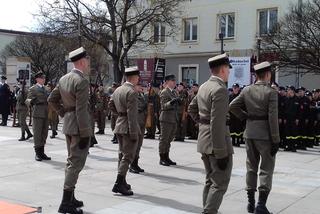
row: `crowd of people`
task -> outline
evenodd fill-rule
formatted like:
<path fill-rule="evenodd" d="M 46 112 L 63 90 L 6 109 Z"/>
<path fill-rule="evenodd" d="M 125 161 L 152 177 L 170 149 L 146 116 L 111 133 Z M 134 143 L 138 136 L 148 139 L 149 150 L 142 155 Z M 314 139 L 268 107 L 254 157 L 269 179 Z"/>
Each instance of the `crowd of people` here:
<path fill-rule="evenodd" d="M 145 172 L 139 165 L 140 151 L 144 138 L 153 139 L 159 134 L 159 165 L 169 166 L 178 164 L 169 157 L 172 141 L 185 141 L 186 138 L 198 141 L 198 151 L 202 156 L 206 172 L 206 182 L 203 195 L 204 213 L 217 213 L 230 180 L 232 168 L 233 145 L 238 146 L 246 141 L 247 159 L 247 175 L 248 213 L 269 213 L 265 205 L 271 188 L 276 153 L 280 147 L 287 151 L 305 150 L 311 147 L 319 145 L 320 133 L 320 88 L 309 91 L 302 87 L 296 89 L 292 86 L 280 87 L 275 83 L 270 86 L 271 74 L 271 63 L 265 62 L 255 66 L 257 82 L 241 89 L 239 84 L 234 84 L 231 89 L 225 88 L 231 66 L 227 54 L 219 55 L 208 60 L 212 76 L 201 86 L 195 83 L 189 86 L 185 83 L 177 83 L 174 75 L 166 75 L 163 84 L 146 85 L 140 81 L 140 70 L 136 67 L 127 68 L 124 73 L 126 80 L 122 85 L 114 83 L 106 91 L 103 85 L 91 84 L 85 77 L 89 72 L 87 53 L 83 47 L 68 54 L 75 68 L 60 79 L 58 85 L 45 84 L 45 76 L 41 71 L 33 75 L 36 83 L 27 90 L 25 82 L 20 80 L 12 92 L 8 86 L 5 75 L 1 77 L 0 92 L 0 112 L 2 116 L 2 126 L 7 126 L 8 115 L 13 114 L 14 120 L 13 125 L 21 128 L 20 142 L 34 137 L 35 161 L 52 160 L 45 152 L 45 148 L 49 127 L 52 131 L 51 139 L 56 137 L 59 117 L 64 118 L 62 131 L 65 135 L 68 151 L 63 197 L 58 212 L 80 214 L 83 203 L 75 198 L 74 193 L 79 174 L 83 168 L 90 148 L 98 143 L 94 135 L 105 135 L 106 117 L 111 121 L 111 128 L 114 134 L 112 142 L 119 145 L 118 172 L 112 191 L 127 196 L 134 195 L 131 186 L 126 180 L 127 172 L 140 173 Z M 260 176 L 259 201 L 256 208 L 254 192 L 257 188 L 257 176 L 260 159 L 261 155 L 261 168 L 267 176 Z M 32 123 L 33 135 L 28 127 Z M 30 118 L 28 126 L 26 120 L 28 114 Z M 98 132 L 94 132 L 97 122 Z"/>

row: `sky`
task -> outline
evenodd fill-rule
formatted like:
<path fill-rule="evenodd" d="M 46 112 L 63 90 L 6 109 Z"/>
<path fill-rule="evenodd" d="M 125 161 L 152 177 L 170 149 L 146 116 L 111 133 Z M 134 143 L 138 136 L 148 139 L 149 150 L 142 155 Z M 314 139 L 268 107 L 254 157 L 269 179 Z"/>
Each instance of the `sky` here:
<path fill-rule="evenodd" d="M 36 14 L 38 11 L 38 4 L 39 0 L 0 0 L 0 28 L 3 29 L 13 30 L 26 31 L 32 31 L 32 28 L 35 28 L 37 24 L 36 20 L 33 16 L 32 14 Z"/>

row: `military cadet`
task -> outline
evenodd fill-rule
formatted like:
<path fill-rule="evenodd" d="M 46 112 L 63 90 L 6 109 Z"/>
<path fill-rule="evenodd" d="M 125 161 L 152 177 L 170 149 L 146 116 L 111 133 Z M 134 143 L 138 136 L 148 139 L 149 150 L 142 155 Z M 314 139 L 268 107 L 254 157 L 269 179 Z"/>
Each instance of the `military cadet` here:
<path fill-rule="evenodd" d="M 301 87 L 298 89 L 298 93 L 299 111 L 299 123 L 298 127 L 299 133 L 299 143 L 298 148 L 304 150 L 306 150 L 308 140 L 307 137 L 309 119 L 310 109 L 310 101 L 305 95 L 305 91 L 307 90 L 303 87 Z"/>
<path fill-rule="evenodd" d="M 176 133 L 178 117 L 178 106 L 182 105 L 182 101 L 174 89 L 176 85 L 175 75 L 169 75 L 165 76 L 166 86 L 161 92 L 160 95 L 161 110 L 160 117 L 160 124 L 161 130 L 159 144 L 160 165 L 167 166 L 176 165 L 176 162 L 174 162 L 170 159 L 169 155 L 171 143 L 174 139 Z"/>
<path fill-rule="evenodd" d="M 184 84 L 185 83 L 180 83 L 177 87 L 177 92 L 178 96 L 181 100 L 181 105 L 178 105 L 177 110 L 178 119 L 177 124 L 177 128 L 174 141 L 177 141 L 184 142 L 185 137 L 186 133 L 187 112 L 188 100 L 188 93 Z"/>
<path fill-rule="evenodd" d="M 118 116 L 117 112 L 115 111 L 110 111 L 111 127 L 113 133 L 115 128 L 115 127 Z M 113 83 L 112 88 L 110 89 L 112 89 L 109 94 L 110 94 L 110 99 L 108 104 L 109 110 L 110 108 L 110 101 L 114 92 L 119 86 L 117 83 Z M 111 141 L 114 144 L 118 144 L 118 140 L 115 133 L 114 134 L 114 135 Z"/>
<path fill-rule="evenodd" d="M 217 214 L 225 193 L 228 187 L 231 175 L 233 161 L 232 157 L 233 151 L 230 135 L 229 126 L 227 122 L 228 112 L 228 91 L 226 85 L 229 75 L 229 70 L 231 67 L 227 54 L 222 54 L 209 59 L 208 61 L 212 76 L 203 84 L 200 87 L 196 97 L 192 101 L 189 106 L 188 111 L 192 118 L 199 123 L 199 132 L 197 149 L 200 154 L 201 152 L 206 174 L 206 180 L 203 192 L 203 214 Z"/>
<path fill-rule="evenodd" d="M 308 121 L 306 125 L 306 146 L 312 148 L 315 144 L 315 127 L 317 114 L 316 110 L 316 102 L 314 102 L 311 91 L 310 93 L 308 90 L 305 94 L 305 96 L 309 99 L 310 103 L 308 117 L 306 118 Z"/>
<path fill-rule="evenodd" d="M 147 96 L 148 103 L 146 128 L 147 132 L 145 138 L 148 139 L 155 139 L 156 130 L 158 121 L 159 120 L 160 102 L 160 98 L 158 92 L 157 93 L 158 88 L 158 84 L 152 84 L 149 89 Z"/>
<path fill-rule="evenodd" d="M 66 213 L 79 214 L 83 213 L 81 209 L 77 209 L 83 206 L 83 202 L 76 199 L 74 195 L 75 186 L 76 186 L 79 174 L 83 168 L 85 164 L 89 148 L 90 138 L 92 134 L 88 101 L 89 101 L 89 81 L 84 77 L 89 75 L 89 61 L 87 57 L 87 51 L 82 47 L 69 53 L 69 58 L 74 65 L 74 69 L 60 79 L 58 84 L 49 97 L 48 101 L 51 105 L 61 117 L 64 117 L 63 132 L 66 137 L 66 141 L 68 152 L 68 157 L 65 172 L 65 176 L 63 196 L 58 212 L 61 213 Z"/>
<path fill-rule="evenodd" d="M 232 139 L 232 143 L 233 145 L 238 147 L 240 146 L 243 133 L 243 122 L 231 113 L 230 114 L 230 134 Z M 231 103 L 240 93 L 240 85 L 237 83 L 236 83 L 232 85 L 232 92 L 230 96 L 229 94 L 229 103 Z"/>
<path fill-rule="evenodd" d="M 7 78 L 5 76 L 1 76 L 0 89 L 0 113 L 2 116 L 2 121 L 0 125 L 1 126 L 7 126 L 7 123 L 8 117 L 10 113 L 10 99 L 11 93 L 9 85 L 6 82 Z"/>
<path fill-rule="evenodd" d="M 140 131 L 140 133 L 138 139 L 138 144 L 135 157 L 133 161 L 130 165 L 130 167 L 129 171 L 133 173 L 139 174 L 140 172 L 144 172 L 144 169 L 140 168 L 139 164 L 138 163 L 140 156 L 140 152 L 144 137 L 145 127 L 146 123 L 147 109 L 147 99 L 144 93 L 144 88 L 141 82 L 138 82 L 140 83 L 136 86 L 136 90 L 138 93 L 138 120 Z"/>
<path fill-rule="evenodd" d="M 320 89 L 314 89 L 313 92 L 313 99 L 315 103 L 315 109 L 316 107 L 315 113 L 316 111 L 315 122 L 315 145 L 318 146 L 319 146 L 320 138 Z"/>
<path fill-rule="evenodd" d="M 50 137 L 52 139 L 54 138 L 59 134 L 57 133 L 59 121 L 59 117 L 57 113 L 55 111 L 51 106 L 48 106 L 48 116 L 49 124 L 51 128 L 52 134 Z M 50 93 L 54 88 L 54 87 L 51 83 L 47 84 L 47 89 Z"/>
<path fill-rule="evenodd" d="M 99 128 L 98 132 L 95 133 L 98 134 L 104 134 L 105 132 L 106 115 L 107 107 L 107 97 L 104 91 L 103 85 L 100 85 L 97 92 L 96 97 L 97 97 L 96 108 L 95 107 L 97 120 L 98 130 Z"/>
<path fill-rule="evenodd" d="M 278 145 L 282 148 L 284 148 L 286 144 L 285 124 L 285 114 L 286 110 L 285 107 L 287 98 L 286 96 L 286 92 L 284 87 L 280 86 L 279 88 L 278 97 L 278 115 L 280 139 L 280 144 Z"/>
<path fill-rule="evenodd" d="M 243 120 L 247 120 L 244 136 L 246 140 L 247 160 L 247 174 L 246 178 L 247 184 L 248 204 L 247 209 L 249 213 L 264 214 L 269 214 L 266 204 L 268 196 L 271 190 L 273 173 L 275 165 L 275 156 L 279 148 L 280 136 L 279 137 L 278 114 L 278 94 L 276 90 L 270 87 L 270 82 L 272 74 L 271 64 L 268 62 L 264 62 L 254 66 L 257 79 L 256 83 L 243 89 L 239 96 L 230 103 L 230 110 L 234 115 Z M 260 171 L 259 178 L 260 182 L 259 191 L 259 198 L 257 206 L 255 208 L 255 193 L 257 189 L 257 179 L 259 164 L 260 166 Z"/>
<path fill-rule="evenodd" d="M 49 124 L 48 119 L 48 106 L 47 99 L 49 94 L 44 85 L 45 81 L 45 76 L 43 72 L 39 72 L 35 74 L 36 84 L 30 88 L 28 94 L 26 102 L 27 106 L 32 106 L 33 109 L 32 114 L 33 122 L 34 144 L 35 151 L 36 155 L 35 156 L 35 160 L 39 161 L 46 160 L 51 160 L 51 158 L 46 155 L 44 151 L 45 146 L 48 133 L 48 128 Z"/>
<path fill-rule="evenodd" d="M 139 71 L 137 67 L 130 67 L 125 70 L 125 74 L 127 81 L 121 86 L 115 90 L 111 98 L 110 103 L 110 110 L 117 113 L 118 116 L 115 127 L 114 132 L 117 136 L 118 141 L 119 145 L 119 158 L 118 173 L 117 178 L 112 190 L 115 193 L 120 193 L 126 196 L 133 195 L 133 191 L 129 189 L 132 187 L 126 183 L 126 177 L 129 166 L 133 161 L 135 159 L 139 140 L 139 135 L 141 134 L 138 122 L 138 94 L 135 90 L 135 86 L 139 83 Z"/>
<path fill-rule="evenodd" d="M 298 137 L 299 139 L 298 135 L 299 115 L 299 103 L 298 99 L 295 94 L 295 87 L 293 86 L 288 86 L 287 89 L 287 97 L 285 105 L 286 112 L 285 113 L 285 120 L 284 122 L 285 126 L 286 140 L 285 151 L 289 151 L 296 152 Z"/>
<path fill-rule="evenodd" d="M 189 114 L 188 113 L 187 120 L 187 132 L 190 140 L 196 140 L 198 137 L 199 128 L 197 123 L 193 120 Z M 188 101 L 188 105 L 190 104 L 193 99 L 197 94 L 198 93 L 199 85 L 196 83 L 195 82 L 192 86 L 189 96 Z"/>
<path fill-rule="evenodd" d="M 26 118 L 28 113 L 28 107 L 25 103 L 27 98 L 27 94 L 28 92 L 25 87 L 25 83 L 22 82 L 22 87 L 17 93 L 17 101 L 16 110 L 18 114 L 18 120 L 20 125 L 21 131 L 21 136 L 19 140 L 19 141 L 23 141 L 27 140 L 33 136 L 29 129 L 29 128 L 26 122 Z M 25 133 L 27 133 L 27 137 L 25 137 Z"/>

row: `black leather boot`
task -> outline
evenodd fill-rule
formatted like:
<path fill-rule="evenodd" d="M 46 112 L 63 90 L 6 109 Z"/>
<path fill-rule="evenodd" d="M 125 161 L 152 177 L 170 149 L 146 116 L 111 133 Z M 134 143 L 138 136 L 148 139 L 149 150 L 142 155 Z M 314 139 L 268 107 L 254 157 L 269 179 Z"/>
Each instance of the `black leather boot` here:
<path fill-rule="evenodd" d="M 248 199 L 248 203 L 247 208 L 248 213 L 254 213 L 255 209 L 255 191 L 249 190 L 247 192 Z"/>
<path fill-rule="evenodd" d="M 35 148 L 35 160 L 38 161 L 42 161 L 41 150 L 41 148 Z"/>
<path fill-rule="evenodd" d="M 26 140 L 25 135 L 25 131 L 22 131 L 22 133 L 20 139 L 17 140 L 19 141 L 25 141 Z"/>
<path fill-rule="evenodd" d="M 33 137 L 33 136 L 29 129 L 27 129 L 26 133 L 27 131 L 27 136 L 26 140 L 27 140 Z"/>
<path fill-rule="evenodd" d="M 80 201 L 75 198 L 74 193 L 73 191 L 72 200 L 72 204 L 77 208 L 83 207 L 84 205 L 83 201 Z"/>
<path fill-rule="evenodd" d="M 267 200 L 269 193 L 269 192 L 264 191 L 260 191 L 259 194 L 259 198 L 257 206 L 254 213 L 257 214 L 270 214 L 270 213 L 267 208 L 266 205 Z"/>
<path fill-rule="evenodd" d="M 133 195 L 133 192 L 127 188 L 125 181 L 125 177 L 119 174 L 118 173 L 117 179 L 113 187 L 112 192 L 116 193 L 120 193 L 125 196 L 129 196 Z"/>
<path fill-rule="evenodd" d="M 159 164 L 165 166 L 170 166 L 170 164 L 167 159 L 166 157 L 166 153 L 160 153 L 160 160 Z"/>
<path fill-rule="evenodd" d="M 139 172 L 144 172 L 146 171 L 139 166 L 139 157 L 137 157 L 136 160 L 136 166 Z"/>
<path fill-rule="evenodd" d="M 51 160 L 51 157 L 49 157 L 45 154 L 44 150 L 44 146 L 42 146 L 41 149 L 41 156 L 42 160 Z"/>
<path fill-rule="evenodd" d="M 81 214 L 84 212 L 80 209 L 77 209 L 73 203 L 72 204 L 73 196 L 73 191 L 70 191 L 64 190 L 63 195 L 62 201 L 59 207 L 59 208 L 58 212 L 61 213 L 79 214 Z"/>
<path fill-rule="evenodd" d="M 169 153 L 164 154 L 166 155 L 166 158 L 169 164 L 172 165 L 177 165 L 175 161 L 174 163 L 169 157 Z"/>
<path fill-rule="evenodd" d="M 129 171 L 132 173 L 139 174 L 140 172 L 138 168 L 138 164 L 137 166 L 138 162 L 137 159 L 134 159 L 132 163 L 130 164 Z"/>
<path fill-rule="evenodd" d="M 110 141 L 114 144 L 118 144 L 118 141 L 116 135 L 114 135 L 112 140 Z"/>

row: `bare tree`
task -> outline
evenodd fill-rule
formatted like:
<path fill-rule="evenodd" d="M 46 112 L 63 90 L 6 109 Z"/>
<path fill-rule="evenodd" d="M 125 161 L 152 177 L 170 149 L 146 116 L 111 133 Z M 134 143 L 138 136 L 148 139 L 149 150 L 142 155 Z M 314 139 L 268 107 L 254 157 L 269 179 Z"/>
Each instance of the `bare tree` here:
<path fill-rule="evenodd" d="M 280 63 L 280 66 L 284 66 L 290 69 L 300 67 L 302 73 L 313 73 L 320 74 L 320 4 L 320 0 L 309 0 L 299 4 L 291 5 L 288 13 L 279 21 L 278 25 L 274 30 L 274 31 L 267 36 L 263 38 L 262 47 L 264 54 L 270 54 L 277 57 Z"/>
<path fill-rule="evenodd" d="M 62 39 L 43 35 L 39 34 L 33 34 L 31 35 L 26 35 L 17 37 L 17 39 L 5 47 L 5 49 L 2 54 L 5 57 L 11 56 L 28 57 L 31 59 L 31 70 L 35 73 L 41 71 L 45 73 L 46 77 L 46 81 L 51 81 L 55 82 L 59 78 L 65 73 L 65 57 L 66 49 L 63 45 Z"/>
<path fill-rule="evenodd" d="M 90 1 L 86 0 L 46 0 L 40 7 L 40 18 L 41 22 L 48 32 L 50 32 L 67 35 L 80 35 L 92 42 L 101 46 L 111 58 L 113 62 L 114 79 L 119 82 L 121 80 L 127 61 L 128 52 L 133 49 L 134 45 L 141 44 L 147 45 L 151 44 L 153 34 L 152 24 L 159 22 L 167 26 L 166 33 L 167 36 L 175 32 L 177 27 L 175 20 L 180 14 L 180 3 L 185 0 L 94 0 Z"/>

